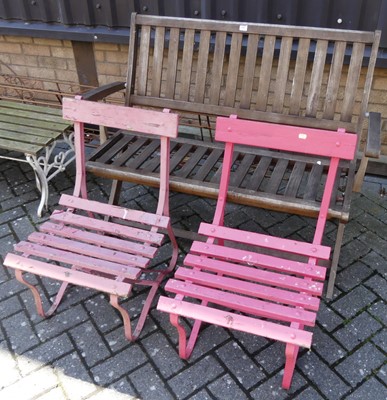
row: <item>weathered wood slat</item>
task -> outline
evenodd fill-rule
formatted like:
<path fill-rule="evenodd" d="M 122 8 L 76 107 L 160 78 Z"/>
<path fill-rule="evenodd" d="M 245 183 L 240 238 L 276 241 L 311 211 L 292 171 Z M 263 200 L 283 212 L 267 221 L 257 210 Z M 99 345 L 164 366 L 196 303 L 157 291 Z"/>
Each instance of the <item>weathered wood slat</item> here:
<path fill-rule="evenodd" d="M 150 26 L 143 26 L 141 30 L 140 45 L 138 52 L 139 56 L 139 60 L 137 70 L 138 81 L 137 86 L 137 91 L 138 95 L 146 95 L 147 89 L 148 71 L 149 59 L 150 37 L 151 33 Z"/>
<path fill-rule="evenodd" d="M 246 175 L 251 167 L 256 157 L 255 155 L 249 154 L 243 155 L 242 153 L 242 159 L 238 166 L 236 171 L 232 172 L 230 178 L 230 186 L 235 186 L 239 187 L 246 176 Z"/>
<path fill-rule="evenodd" d="M 304 199 L 309 200 L 315 200 L 317 199 L 318 189 L 321 181 L 321 177 L 323 172 L 323 166 L 318 164 L 314 164 L 311 170 L 309 175 L 305 193 L 303 197 Z"/>
<path fill-rule="evenodd" d="M 225 53 L 226 33 L 224 32 L 218 32 L 216 34 L 214 55 L 212 65 L 212 77 L 209 96 L 211 104 L 219 104 L 220 91 L 222 84 L 222 79 L 224 60 Z"/>
<path fill-rule="evenodd" d="M 205 146 L 201 146 L 196 148 L 196 149 L 193 153 L 189 158 L 190 159 L 186 162 L 185 162 L 184 166 L 176 171 L 174 171 L 174 175 L 175 175 L 182 178 L 186 178 L 194 169 L 197 166 L 199 162 L 204 156 L 208 150 Z"/>
<path fill-rule="evenodd" d="M 239 68 L 241 56 L 241 51 L 243 35 L 239 33 L 233 33 L 232 35 L 230 51 L 228 61 L 228 66 L 226 82 L 225 95 L 225 100 L 224 102 L 225 106 L 233 107 L 235 103 L 236 94 Z"/>
<path fill-rule="evenodd" d="M 253 80 L 257 58 L 257 48 L 259 39 L 259 35 L 249 35 L 246 52 L 246 56 L 243 74 L 242 87 L 241 92 L 240 107 L 243 108 L 249 109 L 251 101 L 253 85 L 254 80 Z"/>
<path fill-rule="evenodd" d="M 294 166 L 290 175 L 288 183 L 285 189 L 284 194 L 285 196 L 294 197 L 296 196 L 303 177 L 306 166 L 306 162 L 296 162 Z"/>
<path fill-rule="evenodd" d="M 138 140 L 131 141 L 131 137 L 129 135 L 128 137 L 124 137 L 118 142 L 116 146 L 113 146 L 111 150 L 107 151 L 104 156 L 106 161 L 111 160 L 119 151 L 123 150 L 122 154 L 115 159 L 112 164 L 119 166 L 123 165 L 135 154 L 148 142 L 147 138 L 142 137 L 136 138 Z M 97 161 L 101 162 L 100 160 Z"/>
<path fill-rule="evenodd" d="M 4 122 L 0 121 L 0 129 L 4 131 L 10 132 L 21 133 L 28 136 L 34 136 L 38 138 L 45 138 L 56 139 L 59 134 L 63 133 L 63 130 L 57 129 L 52 129 L 54 128 L 48 130 L 46 129 L 33 127 L 29 125 L 28 130 L 21 125 L 16 125 L 11 122 Z"/>
<path fill-rule="evenodd" d="M 167 67 L 166 82 L 166 86 L 165 93 L 166 97 L 173 99 L 175 95 L 176 80 L 177 74 L 178 55 L 179 37 L 180 32 L 178 28 L 172 28 L 170 31 L 169 45 L 168 50 L 167 62 L 166 69 Z"/>
<path fill-rule="evenodd" d="M 194 100 L 195 102 L 204 103 L 205 90 L 206 86 L 207 69 L 209 53 L 209 48 L 211 32 L 206 30 L 200 33 L 200 37 L 198 57 L 196 76 L 195 85 L 195 91 Z"/>
<path fill-rule="evenodd" d="M 279 187 L 286 171 L 288 164 L 288 160 L 284 159 L 279 159 L 277 162 L 271 175 L 269 181 L 266 186 L 265 191 L 269 193 L 277 193 Z"/>
<path fill-rule="evenodd" d="M 259 162 L 254 172 L 250 178 L 248 184 L 247 183 L 247 188 L 253 190 L 258 190 L 259 186 L 260 186 L 263 179 L 266 174 L 267 170 L 270 165 L 272 161 L 272 158 L 268 157 L 262 157 Z"/>
<path fill-rule="evenodd" d="M 162 71 L 163 67 L 164 47 L 165 27 L 156 27 L 155 40 L 153 55 L 152 73 L 151 88 L 151 95 L 156 97 L 160 96 L 161 92 Z"/>
<path fill-rule="evenodd" d="M 182 59 L 181 76 L 181 86 L 180 101 L 188 101 L 190 92 L 191 76 L 193 57 L 194 41 L 194 37 L 195 33 L 194 30 L 186 29 L 184 37 L 184 43 Z"/>
<path fill-rule="evenodd" d="M 219 149 L 213 149 L 203 164 L 196 173 L 195 175 L 195 179 L 199 181 L 205 180 L 205 179 L 211 170 L 215 165 L 218 161 L 222 155 L 223 151 Z"/>
<path fill-rule="evenodd" d="M 5 131 L 0 128 L 0 139 L 12 140 L 16 142 L 17 141 L 18 142 L 34 144 L 38 145 L 45 146 L 52 142 L 53 139 L 42 136 L 38 136 L 21 131 L 20 132 L 14 131 L 13 132 Z"/>
<path fill-rule="evenodd" d="M 4 139 L 0 139 L 0 148 L 24 153 L 33 155 L 37 155 L 45 146 L 41 145 L 36 145 L 29 143 L 24 143 L 13 140 Z"/>

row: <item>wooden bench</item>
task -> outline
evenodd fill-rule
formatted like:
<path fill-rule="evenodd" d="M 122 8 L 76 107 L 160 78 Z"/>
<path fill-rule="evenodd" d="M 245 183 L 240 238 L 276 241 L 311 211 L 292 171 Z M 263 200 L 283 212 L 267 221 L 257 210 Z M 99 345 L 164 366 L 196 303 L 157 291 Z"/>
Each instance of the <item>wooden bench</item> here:
<path fill-rule="evenodd" d="M 363 158 L 355 184 L 356 161 L 344 161 L 337 176 L 328 217 L 337 219 L 340 223 L 333 257 L 328 296 L 332 295 L 333 285 L 345 224 L 349 218 L 351 194 L 354 187 L 360 188 L 369 157 L 378 157 L 380 150 L 380 115 L 372 112 L 367 134 L 364 139 L 363 131 L 380 37 L 380 32 L 345 31 L 330 29 L 147 16 L 132 14 L 127 83 L 117 82 L 89 92 L 84 98 L 90 100 L 99 100 L 126 86 L 125 99 L 127 105 L 150 108 L 168 107 L 181 115 L 181 119 L 195 125 L 194 120 L 201 122 L 200 129 L 211 131 L 214 116 L 236 114 L 240 118 L 330 130 L 342 129 L 358 135 Z M 228 199 L 237 203 L 308 216 L 317 216 L 321 203 L 321 185 L 326 175 L 326 164 L 317 157 L 260 149 L 240 147 L 234 157 L 234 165 Z M 93 154 L 87 164 L 87 169 L 95 174 L 116 180 L 114 186 L 120 188 L 120 181 L 129 181 L 158 187 L 157 170 L 159 165 L 152 158 L 158 151 L 156 143 L 133 132 L 120 131 Z M 175 191 L 216 198 L 218 194 L 223 152 L 223 145 L 203 139 L 181 137 L 172 143 L 170 188 Z M 117 191 L 112 191 L 111 202 L 117 201 Z"/>
<path fill-rule="evenodd" d="M 48 182 L 68 165 L 74 158 L 74 153 L 72 125 L 69 121 L 64 120 L 60 109 L 3 100 L 0 100 L 0 149 L 4 150 L 0 154 L 0 158 L 13 160 L 30 164 L 35 173 L 37 185 L 41 193 L 41 199 L 37 211 L 38 216 L 41 216 L 43 208 L 47 205 L 49 193 Z M 66 142 L 67 148 L 55 153 L 55 148 L 59 142 Z M 20 152 L 24 158 L 19 157 Z"/>
<path fill-rule="evenodd" d="M 300 346 L 310 348 L 313 334 L 304 327 L 314 327 L 327 268 L 320 266 L 320 261 L 329 259 L 331 248 L 321 245 L 327 218 L 329 205 L 341 159 L 351 160 L 355 156 L 357 141 L 356 135 L 336 132 L 242 120 L 231 118 L 217 117 L 215 137 L 226 144 L 218 199 L 212 224 L 201 223 L 199 231 L 206 239 L 206 243 L 194 241 L 182 267 L 177 268 L 174 278 L 168 280 L 165 288 L 173 297 L 160 296 L 157 309 L 170 313 L 171 323 L 177 328 L 179 336 L 179 355 L 186 360 L 192 353 L 202 322 L 211 323 L 226 328 L 249 333 L 284 342 L 286 359 L 282 386 L 289 390 Z M 224 226 L 225 205 L 233 162 L 234 144 L 242 144 L 304 154 L 313 154 L 325 160 L 329 167 L 326 181 L 323 188 L 321 205 L 318 217 L 315 222 L 313 239 L 309 242 L 272 236 Z M 194 321 L 188 341 L 184 325 L 179 320 L 180 316 Z M 270 255 L 264 254 L 267 249 L 276 253 Z M 289 254 L 296 256 L 297 260 L 289 259 Z"/>

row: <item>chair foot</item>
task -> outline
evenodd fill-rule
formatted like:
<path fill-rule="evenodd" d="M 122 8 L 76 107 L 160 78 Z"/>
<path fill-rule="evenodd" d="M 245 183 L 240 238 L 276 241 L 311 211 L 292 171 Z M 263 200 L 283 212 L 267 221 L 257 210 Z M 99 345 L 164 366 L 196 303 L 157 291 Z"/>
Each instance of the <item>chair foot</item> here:
<path fill-rule="evenodd" d="M 285 357 L 286 359 L 285 364 L 284 375 L 282 383 L 282 387 L 287 390 L 290 388 L 293 376 L 297 358 L 299 349 L 299 346 L 298 346 L 291 344 L 287 344 L 286 346 L 285 353 Z"/>

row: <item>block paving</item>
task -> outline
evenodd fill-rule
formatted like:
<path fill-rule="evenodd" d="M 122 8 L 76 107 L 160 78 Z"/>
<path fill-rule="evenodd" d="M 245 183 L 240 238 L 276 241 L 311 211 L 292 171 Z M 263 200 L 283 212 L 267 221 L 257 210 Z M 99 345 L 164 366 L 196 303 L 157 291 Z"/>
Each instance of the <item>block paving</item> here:
<path fill-rule="evenodd" d="M 177 335 L 167 316 L 157 311 L 154 303 L 140 340 L 134 343 L 125 341 L 121 319 L 103 294 L 82 288 L 71 287 L 54 317 L 43 319 L 37 315 L 30 291 L 15 280 L 13 272 L 1 266 L 4 257 L 17 241 L 24 240 L 50 213 L 38 218 L 35 212 L 40 198 L 35 185 L 33 172 L 28 165 L 2 160 L 0 166 L 0 399 L 74 400 L 79 399 L 101 400 L 226 399 L 368 400 L 386 400 L 387 368 L 386 364 L 387 342 L 387 198 L 380 194 L 387 185 L 386 178 L 367 176 L 361 193 L 355 196 L 343 246 L 333 301 L 323 299 L 315 328 L 312 350 L 301 350 L 290 391 L 281 390 L 285 345 L 262 338 L 213 326 L 205 326 L 189 361 L 180 360 L 177 351 Z M 225 221 L 232 226 L 296 238 L 310 238 L 310 219 L 230 204 Z M 181 194 L 171 193 L 171 214 L 174 227 L 196 231 L 201 220 L 212 221 L 215 201 Z M 155 204 L 157 191 L 145 187 L 126 184 L 121 197 L 121 204 L 138 209 L 151 209 Z M 53 210 L 61 193 L 71 193 L 74 179 L 74 168 L 67 170 L 50 181 L 49 209 Z M 106 202 L 110 186 L 110 182 L 90 177 L 89 197 Z M 56 291 L 59 284 L 36 278 L 46 302 Z M 126 302 L 133 315 L 137 315 L 145 293 L 139 290 Z M 334 243 L 335 223 L 328 222 L 324 242 L 330 246 Z M 157 265 L 168 261 L 169 247 L 167 242 L 157 260 Z M 190 240 L 179 239 L 181 261 L 190 245 Z"/>

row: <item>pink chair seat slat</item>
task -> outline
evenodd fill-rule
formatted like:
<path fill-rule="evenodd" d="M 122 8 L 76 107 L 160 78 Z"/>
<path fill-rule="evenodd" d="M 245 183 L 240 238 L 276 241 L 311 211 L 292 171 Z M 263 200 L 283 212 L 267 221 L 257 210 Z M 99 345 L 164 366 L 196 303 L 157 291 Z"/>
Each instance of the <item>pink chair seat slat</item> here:
<path fill-rule="evenodd" d="M 112 217 L 139 223 L 141 224 L 153 226 L 166 229 L 168 227 L 169 217 L 153 214 L 138 210 L 134 210 L 90 200 L 64 194 L 63 194 L 59 200 L 59 204 L 68 207 L 100 214 L 105 216 Z"/>
<path fill-rule="evenodd" d="M 193 317 L 204 322 L 215 324 L 227 328 L 231 328 L 240 331 L 254 334 L 279 341 L 309 348 L 311 347 L 312 333 L 267 321 L 260 320 L 255 318 L 253 320 L 249 317 L 200 305 L 161 296 L 158 303 L 158 309 L 169 313 L 178 315 L 189 318 Z"/>
<path fill-rule="evenodd" d="M 79 254 L 74 254 L 70 252 L 29 242 L 22 241 L 15 245 L 15 250 L 26 255 L 32 255 L 75 266 L 79 268 L 84 268 L 112 275 L 116 275 L 128 279 L 136 279 L 141 272 L 141 269 L 136 267 L 133 265 L 128 265 L 110 262 L 108 261 Z"/>
<path fill-rule="evenodd" d="M 164 288 L 170 292 L 199 299 L 238 311 L 260 317 L 287 322 L 297 322 L 309 326 L 315 326 L 316 315 L 315 313 L 278 304 L 260 300 L 254 298 L 241 295 L 244 284 L 241 288 L 238 281 L 218 276 L 213 277 L 206 273 L 194 272 L 199 275 L 204 279 L 197 285 L 189 281 L 187 282 L 170 279 Z M 208 286 L 204 283 L 206 278 L 211 281 Z M 255 298 L 255 292 L 248 293 Z M 196 282 L 195 278 L 192 282 Z"/>
<path fill-rule="evenodd" d="M 206 223 L 201 223 L 199 229 L 199 233 L 207 236 L 256 246 L 276 250 L 280 250 L 285 252 L 328 260 L 330 256 L 331 251 L 330 247 L 287 239 L 275 237 L 258 233 L 250 232 L 245 232 L 237 229 L 214 225 Z"/>
<path fill-rule="evenodd" d="M 308 294 L 293 292 L 289 290 L 285 290 L 263 285 L 256 283 L 236 279 L 186 268 L 181 267 L 176 270 L 175 277 L 178 279 L 185 280 L 196 283 L 200 285 L 227 290 L 263 299 L 290 305 L 290 306 L 301 307 L 312 310 L 317 310 L 320 303 L 320 301 L 317 297 L 309 296 Z"/>
<path fill-rule="evenodd" d="M 305 276 L 309 272 L 320 276 L 324 273 L 318 270 L 316 271 L 315 267 L 306 263 L 289 260 L 272 256 L 244 250 L 231 248 L 219 245 L 200 242 L 194 242 L 191 248 L 191 252 L 195 254 L 203 254 L 209 256 L 240 263 L 268 268 L 285 273 L 293 274 L 301 276 Z M 321 292 L 322 287 L 322 283 L 316 283 L 313 292 L 317 294 Z"/>
<path fill-rule="evenodd" d="M 34 232 L 29 237 L 29 241 L 35 243 L 67 251 L 74 253 L 97 258 L 103 260 L 111 261 L 111 262 L 143 268 L 147 267 L 149 263 L 149 259 L 136 255 L 124 252 L 80 242 L 78 241 L 54 236 L 49 234 Z"/>
<path fill-rule="evenodd" d="M 95 219 L 93 218 L 74 214 L 68 211 L 63 211 L 55 210 L 50 217 L 51 220 L 57 222 L 93 230 L 103 232 L 107 234 L 111 234 L 140 242 L 159 245 L 161 244 L 164 237 L 164 235 L 140 229 Z"/>
<path fill-rule="evenodd" d="M 78 229 L 60 224 L 56 224 L 49 221 L 42 224 L 39 231 L 54 235 L 80 241 L 81 242 L 88 243 L 116 250 L 123 251 L 132 254 L 137 254 L 144 257 L 153 258 L 157 252 L 157 248 L 141 242 L 141 244 L 113 237 Z"/>
<path fill-rule="evenodd" d="M 107 278 L 55 265 L 55 264 L 44 262 L 9 253 L 5 258 L 4 265 L 20 270 L 38 275 L 43 275 L 49 278 L 61 281 L 65 281 L 72 284 L 86 287 L 100 291 L 113 293 L 118 296 L 125 297 L 130 293 L 131 288 L 131 284 L 112 280 Z"/>
<path fill-rule="evenodd" d="M 310 291 L 310 287 L 314 281 L 310 279 L 307 280 L 301 277 L 297 277 L 283 272 L 275 272 L 242 264 L 238 264 L 216 258 L 209 258 L 205 256 L 205 253 L 198 255 L 189 253 L 184 260 L 185 265 L 218 273 L 235 277 L 241 279 L 245 279 L 253 281 L 260 282 L 264 284 L 302 292 Z"/>

